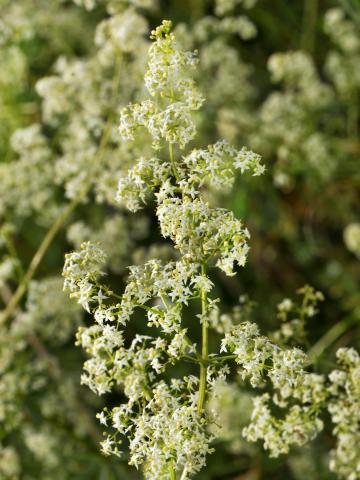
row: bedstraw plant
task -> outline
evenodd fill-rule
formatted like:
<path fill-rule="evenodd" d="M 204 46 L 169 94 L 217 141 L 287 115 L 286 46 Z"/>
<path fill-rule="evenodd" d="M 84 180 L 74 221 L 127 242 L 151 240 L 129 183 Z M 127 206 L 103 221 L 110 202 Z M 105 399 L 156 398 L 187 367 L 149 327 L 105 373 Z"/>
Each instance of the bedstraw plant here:
<path fill-rule="evenodd" d="M 248 321 L 238 323 L 228 314 L 226 324 L 220 325 L 220 299 L 215 297 L 211 270 L 219 269 L 229 276 L 235 275 L 238 267 L 244 266 L 249 249 L 249 231 L 231 211 L 211 205 L 207 192 L 211 190 L 230 190 L 236 172 L 260 175 L 265 169 L 258 155 L 244 147 L 239 150 L 223 139 L 202 149 L 185 150 L 197 134 L 193 115 L 205 101 L 191 76 L 198 63 L 196 52 L 183 51 L 177 47 L 170 21 L 165 21 L 152 32 L 145 83 L 149 96 L 140 103 L 131 104 L 121 111 L 119 134 L 124 141 L 135 142 L 139 130 L 148 131 L 154 156 L 139 158 L 131 169 L 120 179 L 116 199 L 134 213 L 147 202 L 154 203 L 162 237 L 171 240 L 178 254 L 177 259 L 167 263 L 154 258 L 143 265 L 130 266 L 126 287 L 121 294 L 105 284 L 102 279 L 106 257 L 99 244 L 84 242 L 78 251 L 67 254 L 63 272 L 65 289 L 94 317 L 95 323 L 89 327 L 80 327 L 76 340 L 89 354 L 81 380 L 100 396 L 121 388 L 127 401 L 104 408 L 97 416 L 107 433 L 101 447 L 104 454 L 121 456 L 124 439 L 128 442 L 130 464 L 141 468 L 148 479 L 190 479 L 205 466 L 207 455 L 214 451 L 212 443 L 216 436 L 217 411 L 207 407 L 207 399 L 216 397 L 231 371 L 231 363 L 238 366 L 238 375 L 255 389 L 267 389 L 255 397 L 251 422 L 242 432 L 248 441 L 262 440 L 271 457 L 288 453 L 292 445 L 303 445 L 314 438 L 323 428 L 322 414 L 326 408 L 330 413 L 338 443 L 331 455 L 330 466 L 342 479 L 353 480 L 360 478 L 359 424 L 360 418 L 360 357 L 354 349 L 341 348 L 337 354 L 339 367 L 327 377 L 311 371 L 311 363 L 304 351 L 285 342 L 275 343 L 260 333 L 257 325 Z M 321 294 L 307 286 L 299 292 L 304 296 L 299 321 L 290 320 L 295 305 L 288 299 L 278 307 L 284 324 L 281 332 L 296 332 L 303 337 L 305 319 L 314 315 Z M 194 342 L 183 322 L 190 304 L 196 305 L 197 315 L 192 319 L 201 331 L 200 346 Z M 142 314 L 149 329 L 147 335 L 130 334 L 126 327 L 137 312 Z M 198 372 L 179 378 L 171 367 L 179 362 L 197 365 Z M 218 336 L 218 351 L 209 351 L 209 331 Z"/>

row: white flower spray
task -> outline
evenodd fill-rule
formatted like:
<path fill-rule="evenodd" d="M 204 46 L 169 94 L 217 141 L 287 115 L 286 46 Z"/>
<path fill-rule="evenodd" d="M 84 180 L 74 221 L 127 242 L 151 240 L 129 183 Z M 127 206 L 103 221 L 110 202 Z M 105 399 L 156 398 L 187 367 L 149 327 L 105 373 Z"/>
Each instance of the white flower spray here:
<path fill-rule="evenodd" d="M 130 463 L 137 467 L 142 465 L 147 478 L 175 478 L 180 471 L 183 480 L 190 477 L 204 466 L 212 438 L 206 427 L 210 420 L 205 412 L 206 394 L 217 376 L 226 374 L 217 356 L 211 357 L 208 351 L 208 317 L 215 300 L 208 297 L 213 285 L 207 274 L 209 265 L 214 263 L 228 275 L 234 275 L 234 265 L 244 265 L 247 254 L 249 233 L 232 212 L 210 206 L 200 194 L 205 185 L 214 188 L 232 187 L 235 170 L 249 171 L 256 176 L 264 171 L 259 156 L 244 148 L 240 152 L 223 140 L 202 150 L 194 150 L 183 156 L 175 157 L 195 137 L 196 129 L 191 113 L 199 109 L 204 100 L 189 74 L 197 63 L 196 53 L 184 52 L 177 49 L 170 21 L 165 21 L 152 34 L 153 43 L 150 48 L 149 67 L 144 79 L 151 98 L 123 109 L 120 116 L 120 135 L 126 140 L 134 140 L 138 129 L 145 126 L 152 139 L 152 144 L 159 156 L 147 159 L 142 157 L 119 183 L 117 200 L 133 211 L 138 210 L 151 194 L 155 194 L 157 205 L 156 211 L 162 235 L 172 240 L 182 256 L 178 261 L 164 264 L 158 260 L 151 260 L 143 266 L 132 266 L 125 292 L 120 297 L 99 283 L 101 264 L 105 261 L 102 251 L 95 244 L 83 243 L 80 252 L 67 255 L 64 269 L 65 287 L 86 309 L 94 314 L 96 324 L 88 329 L 79 329 L 78 340 L 90 354 L 82 381 L 99 394 L 111 391 L 116 386 L 122 386 L 129 402 L 111 410 L 105 410 L 98 416 L 101 422 L 112 427 L 115 431 L 102 444 L 103 452 L 119 454 L 120 437 L 125 434 L 130 442 Z M 136 336 L 127 347 L 122 331 L 136 308 L 146 313 L 148 325 L 157 327 L 160 333 L 155 336 Z M 192 301 L 200 303 L 199 325 L 202 330 L 202 344 L 200 352 L 182 325 L 182 310 Z M 184 359 L 198 363 L 200 371 L 199 378 L 192 376 L 165 382 L 161 375 L 169 365 Z M 168 144 L 168 159 L 163 159 L 161 153 L 163 145 Z M 108 303 L 111 297 L 119 298 L 117 304 Z"/>
<path fill-rule="evenodd" d="M 102 445 L 103 454 L 121 455 L 122 436 L 128 438 L 130 454 L 129 464 L 142 468 L 147 479 L 190 479 L 205 466 L 216 430 L 209 427 L 216 422 L 216 414 L 206 407 L 207 400 L 217 395 L 216 389 L 223 386 L 230 371 L 228 362 L 235 362 L 244 381 L 249 380 L 253 388 L 271 387 L 269 392 L 255 398 L 251 424 L 242 432 L 249 441 L 262 440 L 272 456 L 288 453 L 291 445 L 302 445 L 314 438 L 323 427 L 321 411 L 329 404 L 339 442 L 338 449 L 334 452 L 331 467 L 348 480 L 356 479 L 360 476 L 348 476 L 340 450 L 345 448 L 347 439 L 356 445 L 357 434 L 343 417 L 346 408 L 338 410 L 344 398 L 343 388 L 350 388 L 353 393 L 359 388 L 359 375 L 352 375 L 350 380 L 333 372 L 330 376 L 333 387 L 329 388 L 325 376 L 307 372 L 310 361 L 302 349 L 281 347 L 260 334 L 257 326 L 251 322 L 233 323 L 230 314 L 220 329 L 219 299 L 209 296 L 214 286 L 209 276 L 209 268 L 219 268 L 227 275 L 235 275 L 235 267 L 244 265 L 247 257 L 249 232 L 231 211 L 211 206 L 205 199 L 205 190 L 231 188 L 237 171 L 259 175 L 265 172 L 259 156 L 243 147 L 240 151 L 224 141 L 182 154 L 183 150 L 196 134 L 192 113 L 200 108 L 204 100 L 189 74 L 197 65 L 196 53 L 178 50 L 170 21 L 164 21 L 153 33 L 145 82 L 150 98 L 124 108 L 120 115 L 119 133 L 125 141 L 134 141 L 140 128 L 148 131 L 156 156 L 140 158 L 128 173 L 120 179 L 116 200 L 133 212 L 139 210 L 151 195 L 155 198 L 157 216 L 162 236 L 171 239 L 180 256 L 178 260 L 165 263 L 154 258 L 141 266 L 131 266 L 126 287 L 121 295 L 101 283 L 102 269 L 107 260 L 98 244 L 84 242 L 79 251 L 67 254 L 64 268 L 65 288 L 96 319 L 93 326 L 78 329 L 78 342 L 89 354 L 81 381 L 99 395 L 121 388 L 128 401 L 98 413 L 99 422 L 110 430 Z M 288 321 L 288 313 L 293 310 L 293 303 L 285 302 L 278 308 L 286 323 L 302 336 L 306 317 L 314 316 L 316 303 L 322 296 L 307 286 L 302 292 L 306 301 L 300 309 L 301 322 Z M 195 344 L 184 325 L 185 308 L 194 302 L 198 307 L 197 321 L 201 332 L 201 346 Z M 144 313 L 150 334 L 129 337 L 126 328 L 136 310 Z M 167 368 L 184 361 L 199 365 L 199 374 L 172 379 Z M 209 328 L 224 333 L 219 354 L 209 352 Z M 340 354 L 340 361 L 353 372 L 358 366 L 358 356 L 349 349 Z M 352 408 L 358 413 L 358 398 L 353 394 Z M 348 451 L 349 462 L 356 461 Z M 281 413 L 275 416 L 273 407 Z"/>

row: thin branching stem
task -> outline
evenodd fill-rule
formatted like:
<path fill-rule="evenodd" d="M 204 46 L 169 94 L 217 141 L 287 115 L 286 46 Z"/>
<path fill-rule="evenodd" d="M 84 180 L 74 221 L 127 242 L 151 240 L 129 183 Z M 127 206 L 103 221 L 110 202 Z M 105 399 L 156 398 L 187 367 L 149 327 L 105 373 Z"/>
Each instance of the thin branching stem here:
<path fill-rule="evenodd" d="M 18 287 L 0 316 L 0 325 L 5 323 L 12 315 L 26 291 L 29 283 L 33 277 L 40 263 L 48 249 L 52 241 L 66 220 L 78 204 L 80 199 L 75 198 L 63 211 L 48 231 L 41 243 L 38 249 L 33 257 L 27 270 L 18 286 Z"/>
<path fill-rule="evenodd" d="M 170 142 L 169 145 L 169 155 L 173 173 L 178 183 L 180 181 L 180 177 L 175 163 L 174 156 L 173 146 Z"/>
<path fill-rule="evenodd" d="M 208 305 L 207 294 L 203 287 L 201 290 L 201 308 L 202 330 L 202 353 L 201 351 L 202 362 L 200 365 L 200 381 L 199 385 L 198 408 L 198 412 L 200 416 L 203 411 L 205 402 L 206 392 L 207 369 L 208 353 L 208 323 L 206 318 Z M 204 262 L 201 268 L 201 272 L 203 276 L 206 276 L 206 266 Z"/>
<path fill-rule="evenodd" d="M 311 348 L 308 352 L 308 356 L 311 363 L 315 363 L 321 356 L 326 349 L 328 348 L 337 340 L 350 329 L 353 325 L 359 321 L 359 312 L 355 312 L 357 313 L 345 318 L 338 322 L 323 335 Z"/>
<path fill-rule="evenodd" d="M 172 460 L 169 465 L 169 479 L 172 480 L 176 480 L 177 478 L 176 471 L 174 466 L 174 462 Z"/>

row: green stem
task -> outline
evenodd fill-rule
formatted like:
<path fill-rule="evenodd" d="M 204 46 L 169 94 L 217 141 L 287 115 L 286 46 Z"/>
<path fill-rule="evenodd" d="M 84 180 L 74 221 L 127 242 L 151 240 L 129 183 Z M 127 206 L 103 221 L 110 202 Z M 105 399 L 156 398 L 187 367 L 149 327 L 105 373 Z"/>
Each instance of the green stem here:
<path fill-rule="evenodd" d="M 175 467 L 174 469 L 174 464 L 173 460 L 172 460 L 169 465 L 169 473 L 170 477 L 169 475 L 170 480 L 176 480 L 177 477 Z"/>
<path fill-rule="evenodd" d="M 180 480 L 185 480 L 187 473 L 187 468 L 185 467 L 181 475 Z"/>
<path fill-rule="evenodd" d="M 327 331 L 325 335 L 318 340 L 308 352 L 308 355 L 311 362 L 312 363 L 316 362 L 321 356 L 326 349 L 331 345 L 340 337 L 355 323 L 359 320 L 359 314 L 355 314 L 350 317 L 347 317 L 342 320 L 334 325 L 331 329 Z"/>
<path fill-rule="evenodd" d="M 180 177 L 177 170 L 174 158 L 173 146 L 170 142 L 169 145 L 169 155 L 173 173 L 178 183 L 180 181 Z"/>
<path fill-rule="evenodd" d="M 5 241 L 7 249 L 11 257 L 15 258 L 19 258 L 17 251 L 10 235 L 9 234 L 5 234 Z M 24 273 L 21 264 L 19 260 L 19 264 L 16 265 L 17 276 L 19 281 L 21 281 L 21 280 L 24 275 Z"/>
<path fill-rule="evenodd" d="M 198 408 L 198 413 L 200 416 L 203 412 L 205 402 L 206 392 L 207 369 L 208 353 L 208 323 L 206 317 L 208 304 L 206 291 L 203 289 L 201 289 L 201 302 L 202 324 L 202 350 L 201 354 L 202 362 L 200 365 L 200 380 L 199 385 Z M 206 277 L 206 267 L 203 263 L 201 270 L 201 274 Z"/>
<path fill-rule="evenodd" d="M 169 143 L 169 155 L 173 173 L 178 183 L 180 181 L 180 177 L 177 170 L 174 158 L 173 144 L 171 143 Z M 174 102 L 176 101 L 173 84 L 171 84 L 170 87 L 170 97 L 173 103 Z"/>
<path fill-rule="evenodd" d="M 232 360 L 238 357 L 237 356 L 236 354 L 231 354 L 229 355 L 221 355 L 213 357 L 211 357 L 211 360 L 214 361 L 219 361 Z"/>
<path fill-rule="evenodd" d="M 346 12 L 352 19 L 357 25 L 359 28 L 360 22 L 360 5 L 359 1 L 349 0 L 340 0 L 340 2 L 342 6 Z"/>
<path fill-rule="evenodd" d="M 79 199 L 77 198 L 70 203 L 48 231 L 31 261 L 29 266 L 18 287 L 14 294 L 0 316 L 0 325 L 5 323 L 13 313 L 27 289 L 28 285 L 37 269 L 50 244 L 63 224 L 70 214 L 79 203 Z"/>

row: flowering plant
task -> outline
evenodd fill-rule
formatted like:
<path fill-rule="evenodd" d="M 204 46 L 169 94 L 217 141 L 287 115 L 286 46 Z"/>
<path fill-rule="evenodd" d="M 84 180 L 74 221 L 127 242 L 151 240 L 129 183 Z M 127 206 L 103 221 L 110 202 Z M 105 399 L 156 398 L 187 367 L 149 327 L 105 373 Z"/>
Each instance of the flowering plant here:
<path fill-rule="evenodd" d="M 342 0 L 342 5 L 306 0 L 291 5 L 253 0 L 195 0 L 164 2 L 155 0 L 0 0 L 0 307 L 0 478 L 6 480 L 44 480 L 163 477 L 211 479 L 247 477 L 256 480 L 285 477 L 290 480 L 359 479 L 359 360 L 355 348 L 359 348 L 360 283 L 359 160 L 359 6 L 355 0 Z M 63 255 L 72 249 L 66 261 L 66 286 L 76 301 L 61 291 Z M 166 22 L 148 38 L 149 25 L 160 24 L 165 11 L 175 27 Z M 302 287 L 294 299 L 291 292 L 309 280 L 317 288 Z M 85 349 L 74 347 L 74 335 L 79 327 L 78 341 Z M 102 430 L 106 430 L 102 451 L 98 448 Z"/>
<path fill-rule="evenodd" d="M 329 386 L 324 376 L 306 371 L 310 360 L 298 347 L 281 347 L 260 334 L 254 322 L 229 322 L 222 328 L 224 335 L 219 353 L 209 352 L 209 330 L 217 328 L 220 300 L 211 295 L 214 285 L 209 272 L 216 267 L 229 276 L 235 275 L 235 266 L 244 266 L 248 252 L 249 232 L 231 211 L 211 206 L 204 196 L 208 190 L 231 188 L 236 170 L 259 175 L 265 171 L 259 156 L 243 147 L 240 151 L 225 141 L 183 154 L 183 150 L 197 133 L 191 113 L 200 108 L 204 100 L 189 73 L 197 65 L 196 54 L 179 50 L 168 20 L 153 31 L 145 82 L 150 98 L 121 110 L 119 132 L 124 140 L 135 141 L 137 130 L 144 128 L 149 132 L 156 155 L 150 158 L 141 157 L 119 182 L 116 200 L 135 212 L 154 194 L 156 202 L 156 213 L 162 236 L 171 239 L 180 256 L 167 264 L 154 258 L 143 265 L 129 267 L 129 276 L 124 292 L 120 295 L 101 281 L 104 254 L 99 246 L 88 242 L 81 245 L 80 251 L 67 254 L 64 268 L 65 288 L 95 319 L 94 325 L 79 330 L 77 339 L 91 357 L 85 362 L 82 382 L 101 395 L 121 386 L 126 398 L 125 403 L 104 409 L 97 417 L 110 431 L 101 448 L 105 454 L 121 455 L 122 436 L 129 440 L 130 465 L 142 466 L 146 479 L 190 479 L 205 466 L 207 454 L 214 451 L 211 445 L 217 434 L 208 427 L 216 422 L 218 412 L 206 409 L 208 395 L 214 396 L 230 373 L 229 362 L 235 361 L 241 378 L 256 388 L 270 382 L 271 392 L 255 397 L 251 422 L 242 433 L 250 441 L 261 439 L 272 456 L 288 453 L 291 445 L 302 445 L 315 437 L 323 428 L 322 411 L 328 405 L 339 440 L 338 449 L 332 453 L 331 467 L 346 478 L 350 468 L 356 468 L 356 457 L 347 445 L 357 446 L 357 433 L 347 421 L 348 416 L 340 418 L 339 409 L 347 410 L 344 404 L 344 388 L 353 397 L 350 416 L 360 413 L 355 393 L 359 388 L 358 376 L 353 374 L 359 369 L 360 357 L 354 349 L 343 349 L 338 352 L 339 363 L 344 369 L 332 371 Z M 184 311 L 193 301 L 200 305 L 195 319 L 202 331 L 200 349 L 190 336 L 184 321 Z M 304 296 L 300 322 L 314 315 L 316 302 L 322 299 L 321 294 L 306 286 L 301 292 Z M 137 309 L 143 313 L 149 330 L 146 335 L 128 335 L 126 329 Z M 171 367 L 178 362 L 198 363 L 199 373 L 178 378 L 171 375 Z M 278 309 L 285 322 L 292 307 L 292 301 L 285 301 Z M 304 329 L 304 323 L 289 321 L 288 328 Z M 278 416 L 272 412 L 273 405 L 283 412 Z M 162 151 L 167 144 L 167 157 Z"/>

